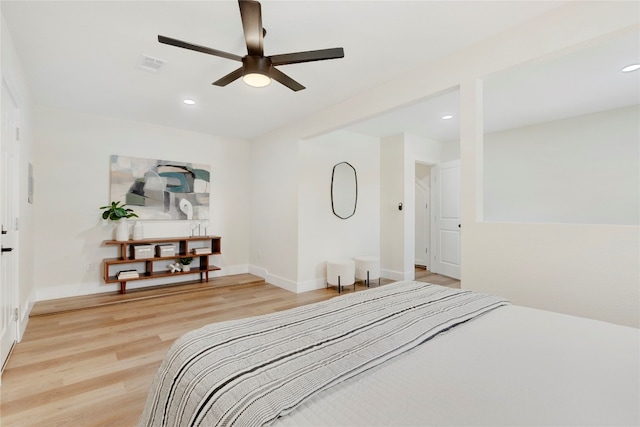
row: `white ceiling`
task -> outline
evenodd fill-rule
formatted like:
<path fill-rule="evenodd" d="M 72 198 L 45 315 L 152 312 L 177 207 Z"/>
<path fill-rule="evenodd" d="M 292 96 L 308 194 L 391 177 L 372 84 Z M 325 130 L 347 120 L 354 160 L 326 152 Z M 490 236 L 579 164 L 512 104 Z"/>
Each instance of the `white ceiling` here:
<path fill-rule="evenodd" d="M 221 88 L 210 84 L 236 68 L 238 62 L 157 43 L 158 34 L 241 55 L 246 54 L 237 1 L 6 1 L 2 0 L 1 6 L 26 74 L 36 104 L 177 127 L 228 137 L 250 139 L 344 100 L 397 77 L 404 72 L 496 34 L 566 3 L 562 1 L 288 1 L 262 0 L 263 23 L 268 32 L 264 42 L 266 55 L 336 47 L 344 47 L 346 58 L 278 67 L 308 88 L 300 92 L 294 92 L 277 83 L 261 89 L 250 88 L 239 80 Z M 440 113 L 444 106 L 425 103 L 416 108 L 424 109 L 389 116 L 401 130 L 421 134 L 430 110 Z M 135 67 L 142 54 L 166 60 L 168 64 L 156 75 Z M 377 123 L 380 129 L 360 127 L 361 132 L 389 132 L 393 126 Z M 182 104 L 184 97 L 196 100 L 195 107 Z M 551 99 L 558 98 L 552 90 L 544 90 Z M 444 134 L 433 134 L 435 139 L 452 138 Z M 456 119 L 446 125 L 457 129 Z"/>
<path fill-rule="evenodd" d="M 622 74 L 621 69 L 628 65 L 640 62 L 640 31 L 631 31 L 561 56 L 496 74 L 484 79 L 484 131 L 488 133 L 591 113 L 640 104 L 640 71 Z M 458 104 L 459 91 L 452 91 L 423 102 L 393 111 L 349 127 L 351 131 L 379 137 L 405 132 L 444 142 L 459 141 Z M 441 120 L 444 114 L 454 115 L 452 120 Z"/>

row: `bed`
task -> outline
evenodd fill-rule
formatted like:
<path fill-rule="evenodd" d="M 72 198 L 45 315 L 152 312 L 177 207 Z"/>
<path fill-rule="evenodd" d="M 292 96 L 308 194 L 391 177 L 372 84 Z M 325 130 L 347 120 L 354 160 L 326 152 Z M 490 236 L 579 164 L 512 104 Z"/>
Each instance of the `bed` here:
<path fill-rule="evenodd" d="M 264 425 L 279 426 L 404 426 L 489 425 L 493 426 L 640 425 L 640 335 L 638 329 L 513 305 L 500 297 L 412 281 L 403 281 L 276 313 L 209 325 L 184 335 L 174 343 L 156 374 L 139 426 L 241 426 Z"/>

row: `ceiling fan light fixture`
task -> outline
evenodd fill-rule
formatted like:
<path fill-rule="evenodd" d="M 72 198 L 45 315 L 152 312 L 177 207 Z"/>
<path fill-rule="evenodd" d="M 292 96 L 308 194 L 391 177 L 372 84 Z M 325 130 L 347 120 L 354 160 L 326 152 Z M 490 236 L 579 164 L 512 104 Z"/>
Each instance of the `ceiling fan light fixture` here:
<path fill-rule="evenodd" d="M 250 86 L 255 87 L 265 87 L 271 83 L 271 78 L 263 74 L 259 73 L 246 73 L 242 78 L 245 83 Z"/>
<path fill-rule="evenodd" d="M 243 81 L 248 85 L 254 87 L 264 87 L 270 84 L 271 80 L 269 72 L 272 67 L 271 62 L 269 58 L 249 55 L 243 58 Z"/>

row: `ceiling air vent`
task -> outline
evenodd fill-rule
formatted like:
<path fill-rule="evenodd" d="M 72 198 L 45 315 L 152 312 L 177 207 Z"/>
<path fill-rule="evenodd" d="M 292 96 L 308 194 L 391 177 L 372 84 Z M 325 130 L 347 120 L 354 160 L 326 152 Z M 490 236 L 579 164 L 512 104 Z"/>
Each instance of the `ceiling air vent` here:
<path fill-rule="evenodd" d="M 160 70 L 167 61 L 149 56 L 145 55 L 141 55 L 137 65 L 141 69 L 151 72 L 156 73 Z"/>

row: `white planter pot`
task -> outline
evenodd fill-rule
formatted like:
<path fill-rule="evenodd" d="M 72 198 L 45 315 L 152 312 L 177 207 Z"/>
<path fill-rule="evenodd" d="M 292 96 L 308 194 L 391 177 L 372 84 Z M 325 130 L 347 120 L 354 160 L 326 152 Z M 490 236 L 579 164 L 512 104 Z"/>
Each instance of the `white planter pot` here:
<path fill-rule="evenodd" d="M 182 265 L 182 271 L 185 272 L 189 272 L 190 270 L 190 265 Z"/>
<path fill-rule="evenodd" d="M 117 225 L 115 231 L 115 240 L 118 241 L 128 241 L 129 239 L 129 225 L 126 220 L 122 219 L 118 221 L 117 220 Z"/>

